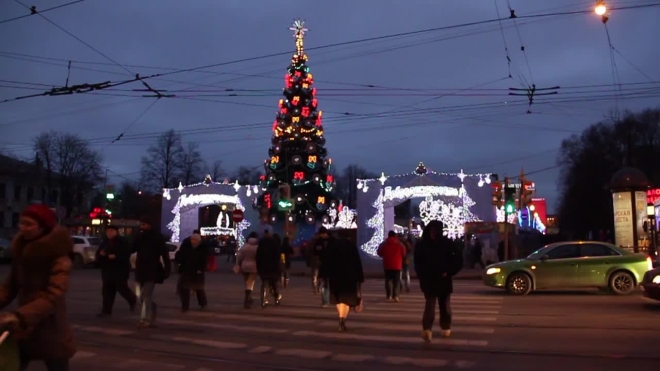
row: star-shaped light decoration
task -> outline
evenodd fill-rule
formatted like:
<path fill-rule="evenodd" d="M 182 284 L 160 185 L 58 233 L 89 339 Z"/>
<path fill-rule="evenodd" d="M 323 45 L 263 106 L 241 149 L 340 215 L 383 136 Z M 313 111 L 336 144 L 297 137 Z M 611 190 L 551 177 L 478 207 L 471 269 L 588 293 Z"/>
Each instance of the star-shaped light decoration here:
<path fill-rule="evenodd" d="M 291 27 L 289 27 L 289 30 L 294 31 L 294 37 L 304 37 L 306 31 L 307 33 L 308 29 L 304 27 L 305 23 L 305 21 L 299 19 L 295 19 Z"/>
<path fill-rule="evenodd" d="M 239 185 L 238 181 L 236 181 L 233 186 L 233 188 L 234 188 L 237 193 L 238 191 L 239 190 L 241 186 Z"/>
<path fill-rule="evenodd" d="M 178 188 L 177 188 L 181 194 L 182 190 L 183 192 L 184 187 L 180 181 Z"/>
<path fill-rule="evenodd" d="M 382 172 L 380 179 L 379 177 L 379 181 L 380 181 L 382 185 L 384 185 L 387 179 L 387 178 L 384 173 L 385 172 Z"/>
<path fill-rule="evenodd" d="M 462 183 L 464 180 L 467 175 L 464 172 L 462 168 L 460 172 L 460 173 L 457 174 L 457 175 L 461 181 Z"/>

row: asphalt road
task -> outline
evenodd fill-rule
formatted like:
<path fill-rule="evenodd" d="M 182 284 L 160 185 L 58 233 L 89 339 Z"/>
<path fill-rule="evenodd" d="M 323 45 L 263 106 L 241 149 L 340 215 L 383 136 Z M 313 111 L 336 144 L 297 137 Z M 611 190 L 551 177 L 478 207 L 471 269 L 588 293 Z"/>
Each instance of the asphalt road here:
<path fill-rule="evenodd" d="M 251 371 L 262 370 L 406 370 L 423 369 L 446 370 L 599 370 L 652 370 L 660 361 L 660 305 L 646 303 L 639 294 L 626 297 L 617 297 L 594 291 L 538 293 L 525 297 L 511 297 L 497 290 L 483 287 L 479 281 L 456 281 L 453 302 L 454 321 L 452 337 L 448 339 L 435 338 L 433 344 L 425 344 L 419 337 L 423 298 L 415 286 L 412 293 L 403 294 L 401 303 L 385 302 L 381 279 L 367 281 L 364 288 L 365 310 L 361 314 L 351 313 L 347 323 L 349 333 L 338 333 L 335 309 L 320 309 L 320 298 L 312 293 L 309 278 L 294 277 L 279 307 L 242 309 L 242 282 L 238 276 L 224 273 L 208 273 L 207 288 L 210 304 L 205 311 L 192 310 L 186 314 L 181 314 L 174 291 L 175 277 L 157 287 L 156 296 L 160 309 L 157 329 L 140 330 L 136 328 L 138 316 L 129 313 L 127 304 L 118 296 L 113 317 L 104 319 L 95 318 L 101 303 L 99 271 L 91 270 L 75 271 L 68 297 L 68 309 L 80 350 L 72 361 L 72 370 L 161 370 L 186 371 L 223 370 Z M 29 370 L 43 370 L 42 366 L 34 364 Z M 0 267 L 0 275 L 6 274 L 6 267 Z"/>

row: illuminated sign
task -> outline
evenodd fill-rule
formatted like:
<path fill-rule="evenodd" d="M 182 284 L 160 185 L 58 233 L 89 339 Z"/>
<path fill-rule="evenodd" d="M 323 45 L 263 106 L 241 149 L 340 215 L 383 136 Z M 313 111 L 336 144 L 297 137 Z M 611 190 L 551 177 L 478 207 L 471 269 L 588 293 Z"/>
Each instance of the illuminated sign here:
<path fill-rule="evenodd" d="M 647 191 L 647 203 L 651 203 L 653 204 L 658 200 L 660 200 L 660 188 L 655 188 Z"/>

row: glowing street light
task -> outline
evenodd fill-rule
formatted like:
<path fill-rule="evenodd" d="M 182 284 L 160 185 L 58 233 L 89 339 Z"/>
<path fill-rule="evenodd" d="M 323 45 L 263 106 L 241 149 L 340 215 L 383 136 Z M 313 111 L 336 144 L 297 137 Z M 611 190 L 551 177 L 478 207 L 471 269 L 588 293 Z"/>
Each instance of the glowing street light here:
<path fill-rule="evenodd" d="M 599 1 L 596 5 L 595 10 L 594 8 L 595 13 L 599 16 L 603 16 L 605 15 L 607 11 L 607 7 L 603 1 Z"/>

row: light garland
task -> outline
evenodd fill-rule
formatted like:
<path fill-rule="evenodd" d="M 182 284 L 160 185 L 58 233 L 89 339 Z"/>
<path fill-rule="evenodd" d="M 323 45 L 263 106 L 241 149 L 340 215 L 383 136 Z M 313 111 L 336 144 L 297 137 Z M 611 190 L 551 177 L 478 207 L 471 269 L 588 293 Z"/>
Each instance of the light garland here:
<path fill-rule="evenodd" d="M 505 216 L 505 212 L 504 207 L 499 207 L 501 208 L 496 208 L 496 222 L 500 223 L 504 222 Z M 508 215 L 508 223 L 513 224 L 517 222 L 518 217 L 517 213 L 512 213 Z"/>
<path fill-rule="evenodd" d="M 478 183 L 478 187 L 482 187 L 485 183 L 490 185 L 492 173 L 487 173 L 465 174 L 462 169 L 459 173 L 455 173 L 437 172 L 429 170 L 426 167 L 424 173 L 421 174 L 414 171 L 407 173 L 389 176 L 385 176 L 383 172 L 379 178 L 365 179 L 357 179 L 358 185 L 362 183 L 379 181 L 383 186 L 388 179 L 395 179 L 399 178 L 413 175 L 417 176 L 436 175 L 451 176 L 455 176 L 459 177 L 462 181 L 468 177 L 479 177 L 480 179 Z M 362 189 L 362 186 L 358 187 Z"/>
<path fill-rule="evenodd" d="M 377 250 L 384 239 L 384 205 L 383 201 L 384 197 L 384 192 L 381 190 L 378 197 L 372 206 L 376 209 L 376 214 L 367 221 L 367 228 L 376 229 L 370 240 L 361 246 L 361 249 L 372 256 L 377 256 Z"/>
<path fill-rule="evenodd" d="M 460 195 L 459 189 L 445 186 L 416 186 L 403 188 L 399 186 L 393 190 L 392 187 L 385 187 L 384 192 L 383 201 L 386 202 L 397 200 L 414 198 L 418 197 L 439 196 L 451 196 L 456 197 Z"/>
<path fill-rule="evenodd" d="M 435 200 L 429 195 L 425 200 L 420 203 L 419 207 L 420 215 L 424 224 L 427 225 L 434 220 L 440 220 L 444 225 L 443 234 L 452 239 L 459 238 L 464 235 L 464 227 L 465 223 L 470 222 L 481 221 L 462 205 L 455 205 L 451 203 L 446 203 L 441 200 Z"/>
<path fill-rule="evenodd" d="M 203 227 L 199 229 L 202 236 L 213 235 L 215 236 L 220 235 L 235 235 L 236 231 L 234 228 L 220 227 Z"/>

